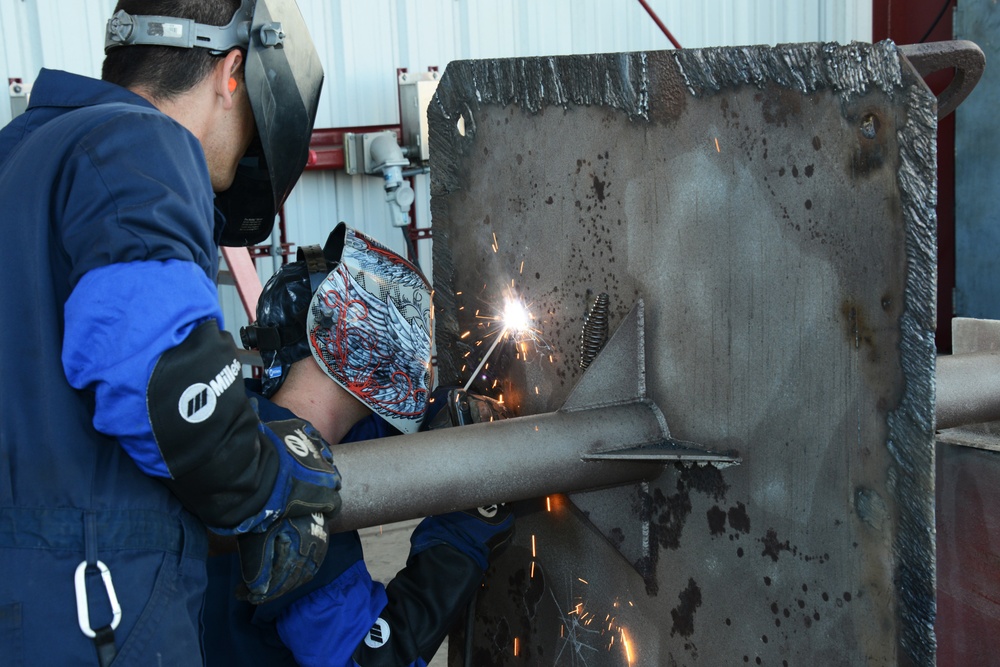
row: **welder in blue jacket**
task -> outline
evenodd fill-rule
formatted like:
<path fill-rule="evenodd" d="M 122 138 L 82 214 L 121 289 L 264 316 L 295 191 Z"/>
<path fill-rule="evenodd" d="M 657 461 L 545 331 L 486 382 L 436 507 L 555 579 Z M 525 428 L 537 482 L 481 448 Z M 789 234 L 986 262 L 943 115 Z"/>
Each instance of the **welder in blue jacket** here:
<path fill-rule="evenodd" d="M 416 266 L 343 223 L 336 227 L 322 250 L 317 245 L 299 249 L 299 261 L 283 266 L 268 282 L 260 296 L 255 323 L 241 331 L 245 346 L 260 349 L 264 366 L 260 394 L 253 394 L 261 414 L 276 419 L 307 418 L 331 444 L 417 431 L 427 413 L 433 324 L 431 289 Z M 514 518 L 506 507 L 492 507 L 425 518 L 414 531 L 407 564 L 386 587 L 372 580 L 364 563 L 361 542 L 356 531 L 333 534 L 324 566 L 311 582 L 273 601 L 252 607 L 236 597 L 242 586 L 235 558 L 224 556 L 210 558 L 210 584 L 205 613 L 207 664 L 211 667 L 224 665 L 393 666 L 426 665 L 479 588 L 491 554 L 511 536 Z"/>
<path fill-rule="evenodd" d="M 263 424 L 244 392 L 234 345 L 223 326 L 215 285 L 219 242 L 248 245 L 268 235 L 278 208 L 303 169 L 322 76 L 315 50 L 293 0 L 122 0 L 107 27 L 103 81 L 43 69 L 34 84 L 29 108 L 0 132 L 0 228 L 5 239 L 0 255 L 5 276 L 0 305 L 8 324 L 0 329 L 0 658 L 4 665 L 130 664 L 194 665 L 202 663 L 200 617 L 206 584 L 207 526 L 238 541 L 250 599 L 264 602 L 310 578 L 328 550 L 323 524 L 339 505 L 339 477 L 328 448 L 302 419 Z"/>

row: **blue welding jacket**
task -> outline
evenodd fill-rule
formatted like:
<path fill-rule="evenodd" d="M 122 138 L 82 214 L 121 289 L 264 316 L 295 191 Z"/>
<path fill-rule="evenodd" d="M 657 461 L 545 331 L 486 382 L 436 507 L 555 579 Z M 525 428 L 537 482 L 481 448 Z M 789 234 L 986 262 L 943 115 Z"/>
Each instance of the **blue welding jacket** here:
<path fill-rule="evenodd" d="M 4 663 L 87 664 L 95 660 L 94 645 L 78 627 L 73 573 L 84 559 L 107 564 L 123 611 L 115 637 L 122 664 L 200 664 L 199 619 L 204 592 L 207 543 L 204 526 L 191 516 L 157 478 L 166 471 L 151 434 L 137 433 L 148 425 L 144 388 L 157 359 L 199 321 L 220 316 L 214 286 L 221 226 L 201 145 L 192 134 L 137 95 L 115 85 L 63 72 L 43 70 L 34 84 L 29 109 L 0 132 L 0 229 L 5 237 L 0 256 L 6 275 L 0 298 L 5 325 L 0 328 L 0 572 L 0 637 L 4 637 Z M 111 620 L 105 587 L 96 576 L 87 579 L 91 626 L 97 629 Z M 136 303 L 145 305 L 136 313 L 123 307 Z"/>

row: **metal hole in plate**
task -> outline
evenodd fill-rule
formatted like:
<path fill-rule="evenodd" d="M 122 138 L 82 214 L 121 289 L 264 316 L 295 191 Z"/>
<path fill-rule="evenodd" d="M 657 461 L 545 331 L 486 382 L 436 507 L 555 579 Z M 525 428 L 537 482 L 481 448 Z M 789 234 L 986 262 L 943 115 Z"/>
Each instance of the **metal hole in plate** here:
<path fill-rule="evenodd" d="M 873 114 L 866 114 L 862 120 L 860 127 L 861 132 L 864 137 L 868 139 L 874 139 L 880 127 L 880 120 Z"/>

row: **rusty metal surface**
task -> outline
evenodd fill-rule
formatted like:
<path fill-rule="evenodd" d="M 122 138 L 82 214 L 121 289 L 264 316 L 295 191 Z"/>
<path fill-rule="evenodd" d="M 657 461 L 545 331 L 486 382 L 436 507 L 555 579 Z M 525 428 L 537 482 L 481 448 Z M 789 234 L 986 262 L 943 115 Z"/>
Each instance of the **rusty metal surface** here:
<path fill-rule="evenodd" d="M 452 62 L 430 107 L 438 356 L 442 382 L 464 383 L 486 333 L 481 315 L 494 315 L 511 286 L 530 303 L 548 348 L 511 351 L 490 370 L 498 384 L 476 382 L 474 390 L 499 393 L 523 415 L 545 414 L 560 407 L 580 378 L 580 326 L 596 296 L 607 292 L 612 332 L 640 296 L 646 303 L 647 394 L 669 419 L 671 436 L 740 455 L 740 467 L 670 466 L 653 482 L 598 492 L 593 522 L 563 496 L 539 502 L 519 519 L 516 540 L 493 567 L 477 605 L 470 660 L 473 665 L 697 665 L 934 664 L 933 436 L 935 99 L 892 44 L 842 46 L 816 44 L 527 59 Z M 462 665 L 461 642 L 452 641 L 451 665 Z"/>
<path fill-rule="evenodd" d="M 938 119 L 943 118 L 955 110 L 977 85 L 985 70 L 985 55 L 978 45 L 968 40 L 951 40 L 953 41 L 925 43 L 899 46 L 900 52 L 922 77 L 941 70 L 955 68 L 954 77 L 947 87 L 938 95 Z"/>
<path fill-rule="evenodd" d="M 939 638 L 938 663 L 939 667 L 958 667 L 995 664 L 1000 650 L 1000 635 L 996 631 L 1000 610 L 1000 580 L 996 565 L 1000 557 L 1000 518 L 996 510 L 1000 502 L 1000 425 L 978 427 L 971 434 L 959 429 L 946 432 L 937 446 L 937 495 L 938 593 L 936 626 Z"/>

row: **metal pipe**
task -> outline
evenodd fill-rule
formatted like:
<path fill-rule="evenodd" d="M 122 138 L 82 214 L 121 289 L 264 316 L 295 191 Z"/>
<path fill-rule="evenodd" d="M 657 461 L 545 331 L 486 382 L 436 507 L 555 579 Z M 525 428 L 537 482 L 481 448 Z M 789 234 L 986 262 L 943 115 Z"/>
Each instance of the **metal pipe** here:
<path fill-rule="evenodd" d="M 502 502 L 507 502 L 655 478 L 664 469 L 662 464 L 627 461 L 584 461 L 581 456 L 605 450 L 656 444 L 663 441 L 659 411 L 652 403 L 642 400 L 619 405 L 557 412 L 334 446 L 334 460 L 345 481 L 341 492 L 342 508 L 329 527 L 332 533 Z"/>
<path fill-rule="evenodd" d="M 937 357 L 936 380 L 936 426 L 938 430 L 969 424 L 1000 420 L 1000 354 L 982 353 L 957 354 Z"/>

